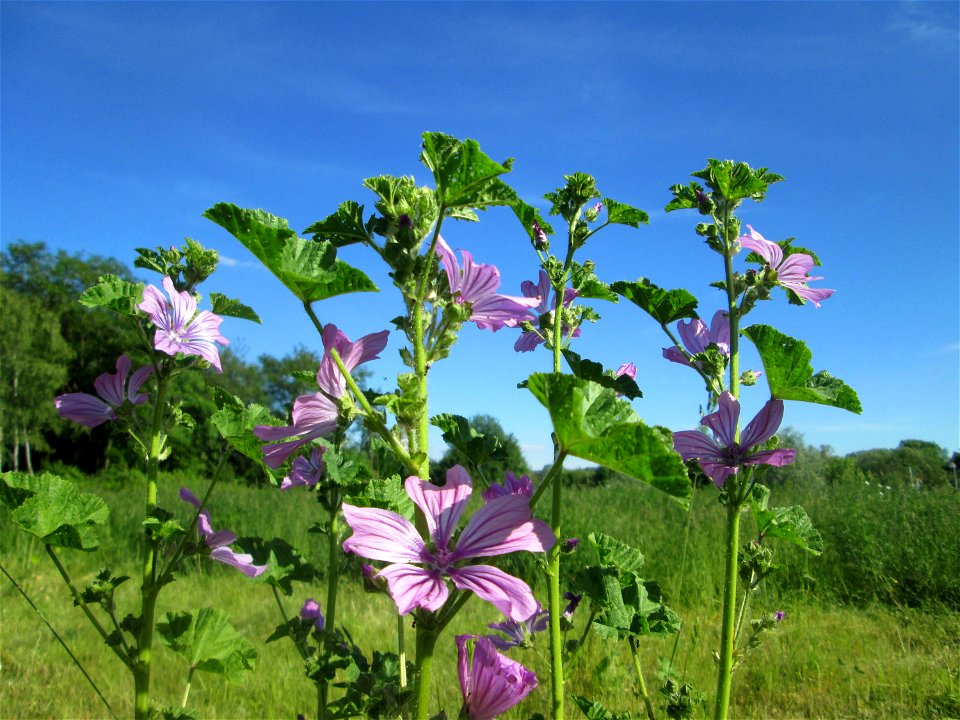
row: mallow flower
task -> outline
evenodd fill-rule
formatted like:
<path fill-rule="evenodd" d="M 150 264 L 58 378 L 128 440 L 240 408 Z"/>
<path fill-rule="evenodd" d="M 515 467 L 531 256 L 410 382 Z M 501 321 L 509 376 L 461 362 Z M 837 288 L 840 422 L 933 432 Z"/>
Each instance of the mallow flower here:
<path fill-rule="evenodd" d="M 490 638 L 461 635 L 456 637 L 458 652 L 458 677 L 463 700 L 462 714 L 471 720 L 492 720 L 521 702 L 537 685 L 536 675 L 519 663 L 497 652 Z"/>
<path fill-rule="evenodd" d="M 541 268 L 539 275 L 539 281 L 536 285 L 531 281 L 522 281 L 521 286 L 521 291 L 525 297 L 537 302 L 523 319 L 531 324 L 534 329 L 523 331 L 515 343 L 514 348 L 516 352 L 530 352 L 545 341 L 543 334 L 544 330 L 540 329 L 540 319 L 545 315 L 551 317 L 555 309 L 555 301 L 551 295 L 552 288 L 547 272 Z M 573 301 L 579 294 L 574 288 L 566 288 L 564 292 L 563 308 L 569 308 Z M 571 333 L 569 328 L 565 327 L 564 334 L 575 338 L 581 336 L 580 328 L 575 328 Z"/>
<path fill-rule="evenodd" d="M 513 494 L 519 494 L 531 499 L 533 494 L 533 481 L 526 475 L 522 475 L 518 478 L 512 471 L 505 471 L 505 479 L 503 484 L 493 483 L 485 490 L 480 494 L 486 503 L 495 498 Z"/>
<path fill-rule="evenodd" d="M 740 402 L 728 392 L 722 392 L 718 400 L 718 411 L 705 416 L 700 422 L 714 433 L 714 439 L 697 430 L 673 432 L 674 447 L 684 460 L 697 460 L 706 475 L 710 477 L 717 486 L 721 486 L 730 475 L 738 473 L 741 466 L 758 465 L 784 466 L 792 463 L 795 458 L 795 449 L 782 448 L 750 452 L 756 446 L 765 444 L 775 433 L 783 419 L 783 400 L 770 399 L 757 415 L 744 429 L 737 443 L 736 432 L 740 414 Z"/>
<path fill-rule="evenodd" d="M 319 481 L 325 469 L 323 458 L 326 448 L 322 447 L 313 447 L 308 457 L 300 456 L 294 459 L 290 471 L 280 484 L 280 490 L 287 490 L 294 487 L 303 486 L 310 488 L 314 487 Z"/>
<path fill-rule="evenodd" d="M 701 319 L 682 320 L 677 323 L 677 330 L 684 347 L 691 356 L 706 351 L 709 345 L 714 344 L 720 353 L 728 357 L 730 353 L 730 327 L 727 311 L 719 310 L 714 314 L 709 329 Z M 663 357 L 671 361 L 691 367 L 691 363 L 677 347 L 663 348 Z"/>
<path fill-rule="evenodd" d="M 329 352 L 334 348 L 340 356 L 346 370 L 350 372 L 361 364 L 377 358 L 386 345 L 389 332 L 383 331 L 366 335 L 354 343 L 331 322 L 323 328 L 322 339 L 325 351 L 317 374 L 318 392 L 300 396 L 295 400 L 292 412 L 293 424 L 286 426 L 256 426 L 253 431 L 257 437 L 268 442 L 296 438 L 285 442 L 263 445 L 264 464 L 272 468 L 278 468 L 299 448 L 317 438 L 331 434 L 337 427 L 339 412 L 337 400 L 343 396 L 346 390 L 346 381 Z"/>
<path fill-rule="evenodd" d="M 228 345 L 229 341 L 220 334 L 219 328 L 223 318 L 205 310 L 197 312 L 197 300 L 188 291 L 176 292 L 171 278 L 164 276 L 162 285 L 170 300 L 154 285 L 149 285 L 144 289 L 143 300 L 137 307 L 148 315 L 156 330 L 154 344 L 156 349 L 172 356 L 180 353 L 202 357 L 222 373 L 218 345 Z"/>
<path fill-rule="evenodd" d="M 747 224 L 749 233 L 737 239 L 741 246 L 757 253 L 766 261 L 771 270 L 775 272 L 777 284 L 795 293 L 804 300 L 810 300 L 816 307 L 820 307 L 820 301 L 827 299 L 836 291 L 832 289 L 810 288 L 807 283 L 824 278 L 811 276 L 807 273 L 816 265 L 813 257 L 804 253 L 793 253 L 784 258 L 783 250 L 778 244 L 767 240 Z"/>
<path fill-rule="evenodd" d="M 325 619 L 318 602 L 312 598 L 308 598 L 304 603 L 299 614 L 300 618 L 304 620 L 312 621 L 316 630 L 321 631 L 325 628 Z"/>
<path fill-rule="evenodd" d="M 544 610 L 538 601 L 536 611 L 528 618 L 521 622 L 509 619 L 505 622 L 488 624 L 489 628 L 502 633 L 504 637 L 497 635 L 486 635 L 498 650 L 505 651 L 513 647 L 526 647 L 530 644 L 529 640 L 531 636 L 547 629 L 549 620 L 549 610 Z"/>
<path fill-rule="evenodd" d="M 99 397 L 86 393 L 69 393 L 58 396 L 54 399 L 55 406 L 60 416 L 91 428 L 116 419 L 116 411 L 128 402 L 135 406 L 147 402 L 148 394 L 139 392 L 141 387 L 154 371 L 153 365 L 143 366 L 130 375 L 132 362 L 128 356 L 122 355 L 116 360 L 116 373 L 103 373 L 96 378 L 94 385 Z"/>
<path fill-rule="evenodd" d="M 492 604 L 511 620 L 523 621 L 536 611 L 537 605 L 528 584 L 490 565 L 469 565 L 464 563 L 476 558 L 496 556 L 518 551 L 545 552 L 555 544 L 556 538 L 544 522 L 531 518 L 528 496 L 512 493 L 491 499 L 474 513 L 454 544 L 453 535 L 472 492 L 471 480 L 464 467 L 457 465 L 447 470 L 445 486 L 438 487 L 415 476 L 407 477 L 405 491 L 424 513 L 430 535 L 429 544 L 421 537 L 411 522 L 397 513 L 383 509 L 342 505 L 344 519 L 354 532 L 343 544 L 343 549 L 365 558 L 391 563 L 376 575 L 386 580 L 389 592 L 402 616 L 417 607 L 430 611 L 437 611 L 448 598 L 447 577 L 458 589 L 471 591 Z"/>
<path fill-rule="evenodd" d="M 198 532 L 210 550 L 209 556 L 213 559 L 236 568 L 249 577 L 256 577 L 266 571 L 267 565 L 254 565 L 252 555 L 236 552 L 228 546 L 237 540 L 237 536 L 233 531 L 227 530 L 213 531 L 208 511 L 202 508 L 200 500 L 186 487 L 181 487 L 179 494 L 181 500 L 192 505 L 200 510 L 197 519 L 197 526 Z"/>
<path fill-rule="evenodd" d="M 536 306 L 540 300 L 536 298 L 507 296 L 495 293 L 500 285 L 500 272 L 494 265 L 475 264 L 471 252 L 460 250 L 463 261 L 462 271 L 453 251 L 442 237 L 438 237 L 436 252 L 442 263 L 448 279 L 450 291 L 457 303 L 462 304 L 469 303 L 471 311 L 470 319 L 480 329 L 498 330 L 503 327 L 514 327 L 527 318 L 527 308 Z"/>

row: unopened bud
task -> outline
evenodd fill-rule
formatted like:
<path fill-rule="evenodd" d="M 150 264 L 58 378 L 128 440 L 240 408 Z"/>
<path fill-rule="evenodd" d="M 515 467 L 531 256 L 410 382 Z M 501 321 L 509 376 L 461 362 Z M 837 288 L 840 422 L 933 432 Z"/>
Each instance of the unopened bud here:
<path fill-rule="evenodd" d="M 532 224 L 532 230 L 534 234 L 534 239 L 533 243 L 535 248 L 539 250 L 547 250 L 549 247 L 549 241 L 545 232 L 538 222 L 534 221 Z"/>
<path fill-rule="evenodd" d="M 752 370 L 747 370 L 742 373 L 740 379 L 740 384 L 744 386 L 753 386 L 762 374 L 762 371 Z"/>
<path fill-rule="evenodd" d="M 603 207 L 603 203 L 598 202 L 595 206 L 585 211 L 585 218 L 588 222 L 592 222 L 596 221 Z"/>
<path fill-rule="evenodd" d="M 580 538 L 573 537 L 575 538 L 569 538 L 561 544 L 561 552 L 565 553 L 569 553 L 574 551 L 580 542 Z"/>

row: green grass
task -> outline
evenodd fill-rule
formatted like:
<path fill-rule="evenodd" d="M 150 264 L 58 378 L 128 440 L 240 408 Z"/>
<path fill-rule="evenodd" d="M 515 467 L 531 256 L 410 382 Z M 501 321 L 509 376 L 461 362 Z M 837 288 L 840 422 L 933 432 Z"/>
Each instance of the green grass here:
<path fill-rule="evenodd" d="M 948 564 L 960 549 L 960 510 L 954 495 L 876 495 L 848 489 L 810 492 L 790 488 L 774 492 L 773 503 L 804 505 L 824 533 L 827 550 L 821 559 L 789 551 L 780 557 L 791 568 L 754 600 L 757 612 L 787 611 L 786 618 L 736 672 L 731 716 L 763 718 L 834 717 L 893 718 L 960 718 L 960 617 L 949 601 L 960 570 L 960 563 Z M 600 530 L 639 546 L 647 557 L 647 574 L 659 580 L 685 623 L 675 664 L 709 701 L 700 712 L 709 716 L 715 679 L 711 654 L 716 646 L 722 572 L 718 555 L 723 519 L 712 489 L 699 492 L 689 519 L 689 538 L 682 577 L 678 569 L 688 515 L 679 507 L 643 487 L 622 486 L 566 490 L 570 536 Z M 161 595 L 160 613 L 212 605 L 227 610 L 234 625 L 258 647 L 258 669 L 237 686 L 198 673 L 191 688 L 190 705 L 204 718 L 290 718 L 315 711 L 315 690 L 303 676 L 300 659 L 288 641 L 263 643 L 280 620 L 270 589 L 217 564 L 203 561 Z M 27 604 L 4 578 L 0 586 L 0 718 L 107 718 L 103 706 Z M 1 563 L 18 579 L 77 654 L 121 717 L 132 715 L 132 683 L 121 664 L 101 646 L 65 593 L 41 546 L 16 534 L 5 515 L 0 530 Z M 321 518 L 319 506 L 305 493 L 221 486 L 211 502 L 215 527 L 230 527 L 242 535 L 283 536 L 322 566 L 324 539 L 305 530 Z M 600 700 L 614 710 L 640 712 L 627 650 L 591 637 L 569 673 L 568 692 Z M 139 487 L 99 489 L 114 509 L 101 554 L 63 554 L 78 584 L 87 583 L 103 564 L 135 577 L 137 557 L 130 545 L 139 525 Z M 343 584 L 338 615 L 364 650 L 395 650 L 395 610 L 388 597 L 367 594 L 352 580 Z M 441 640 L 436 667 L 437 704 L 454 717 L 459 707 L 453 634 L 480 631 L 499 618 L 490 606 L 472 599 Z M 155 662 L 154 696 L 169 704 L 179 703 L 186 674 L 185 661 L 161 646 Z M 673 642 L 649 639 L 640 646 L 648 688 L 657 687 L 658 656 L 670 656 Z M 516 655 L 548 684 L 545 637 L 540 647 Z M 508 718 L 527 718 L 534 712 L 548 713 L 548 693 L 540 690 Z M 181 478 L 164 477 L 160 503 L 175 510 Z M 323 588 L 298 586 L 286 609 L 293 615 L 306 595 L 322 597 Z M 124 613 L 134 606 L 137 582 L 131 580 L 117 592 Z M 571 572 L 591 560 L 583 546 L 567 562 Z M 535 563 L 514 560 L 512 570 L 535 573 Z M 581 715 L 571 705 L 568 718 Z M 544 584 L 532 582 L 539 596 Z M 910 593 L 891 591 L 908 585 Z M 410 653 L 414 632 L 407 632 Z"/>

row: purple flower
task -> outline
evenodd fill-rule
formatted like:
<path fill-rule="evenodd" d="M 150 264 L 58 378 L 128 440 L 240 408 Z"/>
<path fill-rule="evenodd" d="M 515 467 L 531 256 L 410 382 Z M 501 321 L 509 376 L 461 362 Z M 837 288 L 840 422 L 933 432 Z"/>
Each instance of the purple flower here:
<path fill-rule="evenodd" d="M 471 720 L 491 720 L 521 702 L 538 685 L 535 674 L 517 662 L 497 653 L 490 638 L 462 635 L 456 637 L 458 652 L 458 676 L 464 703 L 462 712 Z"/>
<path fill-rule="evenodd" d="M 84 393 L 68 393 L 54 398 L 54 404 L 60 416 L 91 428 L 116 418 L 116 411 L 127 402 L 139 406 L 147 401 L 149 395 L 139 393 L 140 388 L 153 372 L 154 368 L 150 365 L 139 368 L 127 379 L 133 362 L 125 355 L 121 355 L 116 362 L 116 373 L 103 373 L 96 378 L 94 385 L 99 397 Z"/>
<path fill-rule="evenodd" d="M 549 246 L 549 241 L 545 232 L 538 222 L 534 221 L 531 227 L 535 236 L 534 245 L 537 250 L 546 250 Z"/>
<path fill-rule="evenodd" d="M 497 294 L 496 290 L 500 287 L 500 272 L 495 266 L 483 264 L 476 265 L 470 252 L 461 249 L 463 264 L 462 272 L 452 249 L 440 236 L 435 250 L 442 262 L 448 278 L 450 290 L 458 304 L 470 303 L 471 309 L 470 320 L 476 323 L 479 329 L 490 329 L 495 331 L 505 326 L 514 327 L 527 318 L 527 308 L 535 306 L 538 301 L 527 297 L 515 297 Z"/>
<path fill-rule="evenodd" d="M 824 278 L 811 276 L 807 273 L 816 265 L 813 257 L 804 253 L 794 253 L 784 258 L 783 250 L 778 244 L 767 240 L 747 224 L 749 234 L 738 238 L 740 245 L 759 254 L 776 274 L 778 284 L 794 293 L 804 300 L 811 300 L 816 307 L 820 307 L 820 301 L 827 299 L 836 291 L 832 289 L 810 288 L 807 283 Z"/>
<path fill-rule="evenodd" d="M 616 372 L 616 376 L 619 377 L 625 375 L 632 379 L 636 379 L 637 370 L 637 366 L 633 363 L 625 363 L 618 368 Z"/>
<path fill-rule="evenodd" d="M 514 346 L 516 352 L 530 352 L 546 340 L 539 329 L 541 318 L 545 315 L 552 319 L 555 302 L 551 297 L 552 288 L 546 271 L 541 268 L 539 276 L 539 283 L 535 284 L 531 281 L 522 281 L 521 290 L 525 297 L 538 300 L 538 304 L 528 311 L 528 317 L 524 318 L 534 326 L 534 330 L 523 331 Z M 568 309 L 578 294 L 574 288 L 566 288 L 564 294 L 564 307 Z M 563 332 L 575 338 L 581 335 L 580 327 L 571 332 L 567 326 Z"/>
<path fill-rule="evenodd" d="M 256 426 L 253 431 L 258 438 L 267 441 L 283 440 L 290 437 L 297 439 L 262 446 L 265 464 L 272 468 L 278 468 L 299 448 L 320 437 L 328 435 L 336 429 L 339 416 L 338 400 L 346 392 L 346 381 L 329 352 L 336 349 L 347 371 L 351 371 L 362 363 L 379 358 L 378 354 L 387 345 L 388 331 L 369 334 L 353 342 L 332 323 L 324 327 L 322 338 L 325 351 L 317 375 L 317 382 L 321 392 L 300 396 L 295 400 L 292 412 L 293 424 L 288 426 Z"/>
<path fill-rule="evenodd" d="M 742 432 L 739 443 L 735 439 L 740 413 L 740 403 L 727 391 L 719 396 L 717 412 L 705 416 L 700 423 L 713 430 L 716 440 L 697 430 L 673 432 L 674 446 L 685 461 L 694 459 L 698 460 L 703 470 L 718 486 L 722 486 L 727 477 L 738 472 L 741 466 L 764 464 L 778 467 L 792 463 L 795 457 L 795 449 L 782 448 L 749 452 L 753 448 L 763 444 L 773 436 L 782 421 L 783 413 L 783 401 L 778 399 L 770 399 Z"/>
<path fill-rule="evenodd" d="M 573 537 L 565 540 L 562 544 L 562 551 L 568 553 L 573 552 L 577 548 L 581 541 L 581 539 L 577 537 Z"/>
<path fill-rule="evenodd" d="M 529 637 L 536 633 L 545 631 L 548 626 L 550 612 L 544 609 L 538 601 L 536 610 L 530 617 L 523 621 L 508 620 L 502 623 L 488 624 L 489 628 L 501 632 L 506 638 L 495 635 L 486 635 L 498 650 L 505 651 L 512 647 L 527 647 L 529 643 Z"/>
<path fill-rule="evenodd" d="M 304 485 L 311 488 L 315 486 L 321 478 L 325 468 L 322 455 L 326 452 L 326 447 L 313 447 L 309 457 L 299 456 L 295 458 L 289 473 L 281 482 L 280 490 L 287 490 L 291 488 Z"/>
<path fill-rule="evenodd" d="M 495 498 L 513 494 L 523 495 L 529 499 L 533 494 L 533 482 L 527 475 L 523 475 L 518 478 L 514 473 L 506 470 L 504 485 L 494 483 L 480 494 L 486 503 Z"/>
<path fill-rule="evenodd" d="M 714 315 L 709 330 L 703 321 L 699 319 L 678 322 L 677 329 L 684 346 L 691 356 L 706 351 L 709 345 L 714 344 L 722 355 L 729 356 L 730 352 L 730 328 L 727 311 L 719 310 Z M 677 347 L 663 348 L 663 357 L 671 361 L 692 367 L 691 363 Z"/>
<path fill-rule="evenodd" d="M 526 583 L 490 565 L 462 565 L 462 561 L 520 551 L 545 552 L 557 542 L 550 529 L 543 521 L 531 519 L 528 497 L 516 493 L 493 498 L 474 513 L 452 548 L 451 539 L 472 492 L 471 479 L 464 468 L 458 465 L 447 471 L 445 487 L 439 487 L 413 476 L 407 478 L 405 485 L 407 493 L 425 514 L 431 542 L 428 546 L 407 519 L 392 511 L 343 505 L 344 517 L 354 534 L 343 543 L 343 549 L 366 558 L 391 563 L 377 575 L 385 579 L 400 614 L 406 614 L 416 607 L 435 612 L 447 599 L 449 591 L 444 578 L 450 578 L 458 589 L 472 591 L 513 620 L 526 620 L 536 609 L 536 602 Z"/>
<path fill-rule="evenodd" d="M 186 487 L 181 487 L 179 494 L 181 500 L 192 505 L 200 510 L 197 519 L 197 526 L 198 532 L 210 550 L 209 556 L 213 559 L 236 568 L 249 577 L 257 577 L 267 569 L 267 565 L 258 566 L 253 564 L 253 555 L 233 551 L 228 546 L 237 540 L 236 534 L 229 530 L 213 531 L 208 511 L 202 508 L 200 500 Z"/>
<path fill-rule="evenodd" d="M 572 593 L 568 591 L 564 595 L 564 599 L 568 600 L 568 604 L 562 614 L 563 618 L 570 622 L 579 604 L 582 599 L 582 595 Z"/>
<path fill-rule="evenodd" d="M 300 618 L 304 620 L 312 620 L 316 630 L 321 631 L 325 628 L 325 618 L 318 603 L 312 598 L 308 598 L 305 602 L 299 614 Z"/>
<path fill-rule="evenodd" d="M 776 611 L 774 614 L 774 618 L 776 622 L 779 622 L 783 620 L 785 616 L 785 612 L 783 611 Z"/>
<path fill-rule="evenodd" d="M 180 353 L 202 357 L 222 373 L 218 345 L 228 345 L 229 341 L 220 334 L 219 327 L 223 319 L 209 311 L 197 311 L 197 301 L 191 293 L 184 291 L 177 293 L 170 277 L 164 277 L 161 284 L 169 297 L 169 302 L 156 286 L 149 285 L 144 289 L 143 300 L 137 307 L 146 313 L 156 327 L 155 348 L 169 355 Z"/>

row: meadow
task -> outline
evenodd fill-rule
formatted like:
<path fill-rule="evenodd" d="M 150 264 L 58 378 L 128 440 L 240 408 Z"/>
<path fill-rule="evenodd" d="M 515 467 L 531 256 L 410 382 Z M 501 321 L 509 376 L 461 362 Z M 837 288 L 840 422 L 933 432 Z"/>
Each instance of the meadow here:
<path fill-rule="evenodd" d="M 779 505 L 803 504 L 824 538 L 825 552 L 818 558 L 779 544 L 776 558 L 785 568 L 767 582 L 753 604 L 757 611 L 785 611 L 784 619 L 738 669 L 731 709 L 733 718 L 959 718 L 960 707 L 960 496 L 948 488 L 930 491 L 851 484 L 774 488 L 773 500 Z M 640 648 L 647 685 L 656 689 L 662 662 L 672 658 L 675 672 L 711 698 L 716 674 L 714 660 L 723 574 L 720 544 L 724 519 L 712 487 L 697 490 L 690 513 L 646 486 L 620 481 L 601 487 L 570 487 L 569 535 L 601 530 L 643 550 L 646 577 L 658 580 L 684 623 L 679 641 L 646 639 Z M 225 608 L 233 623 L 258 648 L 257 670 L 235 686 L 216 676 L 195 675 L 188 704 L 203 718 L 292 718 L 315 709 L 316 695 L 289 640 L 264 642 L 281 620 L 271 588 L 215 563 L 197 563 L 161 599 L 161 612 L 212 606 Z M 0 715 L 4 718 L 107 718 L 104 707 L 26 602 L 5 578 L 0 583 Z M 75 652 L 120 716 L 132 715 L 130 680 L 118 661 L 103 650 L 81 614 L 67 598 L 42 546 L 17 533 L 4 509 L 0 533 L 3 566 L 18 580 Z M 223 483 L 211 502 L 217 521 L 243 535 L 286 538 L 322 569 L 326 551 L 324 537 L 306 532 L 322 515 L 309 494 Z M 89 582 L 102 566 L 136 577 L 142 476 L 84 479 L 84 489 L 102 494 L 113 510 L 99 553 L 62 553 L 78 586 Z M 600 701 L 613 711 L 642 714 L 626 645 L 613 645 L 591 634 L 571 666 L 567 692 Z M 338 617 L 365 651 L 394 649 L 395 628 L 390 598 L 365 592 L 353 565 L 343 581 Z M 499 619 L 489 605 L 471 601 L 441 641 L 437 665 L 436 700 L 453 718 L 459 706 L 453 634 L 480 630 Z M 516 656 L 542 677 L 541 688 L 505 717 L 524 718 L 549 713 L 547 644 L 544 636 L 539 645 Z M 187 664 L 163 646 L 157 647 L 156 697 L 172 705 L 182 697 Z M 182 484 L 199 485 L 191 478 L 161 475 L 160 505 L 179 512 L 176 492 Z M 534 563 L 512 560 L 509 570 L 524 574 L 540 598 L 546 591 Z M 291 616 L 307 596 L 322 597 L 323 583 L 316 587 L 295 584 L 293 597 L 283 599 Z M 570 573 L 592 560 L 584 542 L 569 558 Z M 136 601 L 135 580 L 117 592 L 120 607 Z M 579 636 L 589 611 L 580 607 L 569 637 Z M 697 714 L 705 717 L 711 708 L 705 703 Z M 406 632 L 410 655 L 414 633 Z"/>

